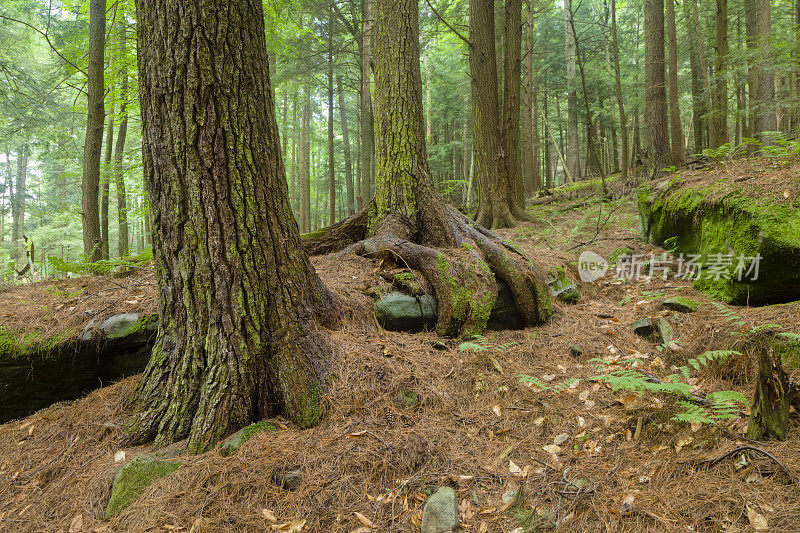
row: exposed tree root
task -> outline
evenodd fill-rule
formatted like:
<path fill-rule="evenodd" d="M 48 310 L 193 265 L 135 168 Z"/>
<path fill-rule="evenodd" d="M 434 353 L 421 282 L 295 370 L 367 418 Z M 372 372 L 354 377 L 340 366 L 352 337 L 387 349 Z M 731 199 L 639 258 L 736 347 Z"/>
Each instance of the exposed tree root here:
<path fill-rule="evenodd" d="M 420 272 L 431 284 L 438 302 L 437 332 L 443 336 L 473 335 L 482 333 L 485 329 L 497 296 L 497 279 L 509 284 L 514 295 L 518 311 L 525 325 L 541 324 L 551 316 L 552 310 L 547 284 L 532 261 L 511 243 L 469 219 L 453 207 L 423 201 L 428 208 L 419 213 L 417 225 L 398 215 L 387 215 L 370 225 L 372 206 L 336 225 L 316 233 L 304 236 L 304 244 L 311 255 L 343 250 L 342 254 L 351 253 L 373 257 L 381 257 Z"/>

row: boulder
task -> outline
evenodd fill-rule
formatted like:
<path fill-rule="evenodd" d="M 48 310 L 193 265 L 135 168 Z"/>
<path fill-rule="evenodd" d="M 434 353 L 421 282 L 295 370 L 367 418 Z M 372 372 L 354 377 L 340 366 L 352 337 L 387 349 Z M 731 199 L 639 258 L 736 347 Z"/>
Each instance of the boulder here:
<path fill-rule="evenodd" d="M 572 304 L 577 303 L 580 299 L 580 289 L 567 278 L 564 268 L 559 266 L 547 271 L 547 279 L 551 294 L 565 303 Z"/>
<path fill-rule="evenodd" d="M 455 491 L 449 487 L 440 487 L 428 500 L 424 508 L 421 527 L 421 533 L 451 533 L 455 531 L 458 525 L 458 503 Z"/>
<path fill-rule="evenodd" d="M 376 318 L 383 329 L 395 331 L 406 331 L 415 332 L 435 328 L 437 317 L 437 302 L 435 298 L 429 295 L 424 295 L 417 297 L 407 295 L 400 292 L 396 291 L 387 294 L 375 303 L 374 309 Z"/>
<path fill-rule="evenodd" d="M 699 274 L 692 276 L 695 288 L 703 291 L 713 298 L 740 305 L 761 305 L 800 300 L 800 208 L 794 200 L 775 198 L 722 178 L 710 184 L 706 178 L 677 178 L 654 185 L 644 185 L 639 189 L 638 204 L 641 234 L 647 241 L 672 251 L 674 256 L 694 260 L 692 266 L 703 264 Z M 754 276 L 756 263 L 758 267 L 758 277 Z"/>
<path fill-rule="evenodd" d="M 643 318 L 637 320 L 633 323 L 632 328 L 635 334 L 641 337 L 648 337 L 652 336 L 655 331 L 655 327 L 652 320 L 649 318 Z"/>
<path fill-rule="evenodd" d="M 107 505 L 105 515 L 106 519 L 110 519 L 133 503 L 151 483 L 170 474 L 179 467 L 181 463 L 174 461 L 164 461 L 145 455 L 138 455 L 118 470 L 113 481 L 111 496 Z"/>
<path fill-rule="evenodd" d="M 662 302 L 660 306 L 661 308 L 683 313 L 689 313 L 693 312 L 699 308 L 700 304 L 695 300 L 685 297 L 678 296 L 670 298 Z"/>

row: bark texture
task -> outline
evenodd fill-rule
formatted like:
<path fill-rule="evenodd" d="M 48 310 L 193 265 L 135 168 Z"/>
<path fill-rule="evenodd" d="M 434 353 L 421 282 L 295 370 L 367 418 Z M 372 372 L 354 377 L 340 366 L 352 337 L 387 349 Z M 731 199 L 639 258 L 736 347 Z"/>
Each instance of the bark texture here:
<path fill-rule="evenodd" d="M 195 2 L 187 0 L 137 0 L 140 99 L 143 125 L 144 174 L 155 226 L 154 258 L 159 289 L 159 331 L 151 360 L 132 399 L 137 413 L 126 426 L 130 444 L 154 440 L 159 446 L 187 437 L 190 451 L 201 452 L 242 426 L 281 411 L 302 428 L 315 424 L 322 415 L 320 401 L 327 343 L 315 323 L 333 323 L 337 305 L 307 259 L 290 206 L 270 86 L 262 4 L 257 0 Z"/>
<path fill-rule="evenodd" d="M 668 165 L 670 154 L 667 121 L 667 102 L 665 72 L 664 33 L 664 0 L 644 0 L 645 68 L 645 90 L 646 122 L 648 134 L 648 148 L 651 169 L 655 174 Z"/>
<path fill-rule="evenodd" d="M 674 0 L 666 0 L 666 14 L 669 51 L 669 105 L 671 149 L 671 162 L 675 167 L 682 165 L 685 161 L 684 139 L 679 104 L 678 79 L 678 48 L 674 4 Z M 717 0 L 723 2 L 727 0 Z"/>

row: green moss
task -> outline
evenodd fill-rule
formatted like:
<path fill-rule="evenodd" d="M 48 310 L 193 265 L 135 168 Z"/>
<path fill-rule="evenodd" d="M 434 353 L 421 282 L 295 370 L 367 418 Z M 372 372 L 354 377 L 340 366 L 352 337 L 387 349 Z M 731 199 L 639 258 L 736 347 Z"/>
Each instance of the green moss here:
<path fill-rule="evenodd" d="M 446 284 L 449 290 L 448 299 L 453 311 L 453 318 L 456 323 L 464 323 L 464 328 L 461 334 L 466 337 L 481 334 L 485 331 L 495 300 L 496 295 L 490 291 L 485 290 L 476 295 L 474 288 L 483 286 L 479 276 L 493 276 L 491 270 L 485 262 L 479 261 L 476 265 L 476 269 L 481 271 L 472 270 L 468 272 L 469 279 L 460 280 L 451 274 L 451 265 L 441 251 L 436 254 L 435 267 L 441 278 Z M 441 296 L 437 295 L 440 299 L 440 313 L 441 311 Z M 440 331 L 441 335 L 449 332 Z"/>
<path fill-rule="evenodd" d="M 224 456 L 228 456 L 234 453 L 245 443 L 258 433 L 264 431 L 276 431 L 277 428 L 271 423 L 264 421 L 260 421 L 247 426 L 243 428 L 223 442 L 220 448 L 220 455 Z"/>
<path fill-rule="evenodd" d="M 661 305 L 662 307 L 682 312 L 691 312 L 696 311 L 701 304 L 695 300 L 685 297 L 677 296 L 666 299 Z"/>
<path fill-rule="evenodd" d="M 293 421 L 301 428 L 308 428 L 316 426 L 322 418 L 321 394 L 318 385 L 313 385 L 310 393 L 302 397 L 301 400 L 298 413 L 293 417 Z"/>
<path fill-rule="evenodd" d="M 144 455 L 139 455 L 122 467 L 115 475 L 110 498 L 106 509 L 105 518 L 109 519 L 115 516 L 134 502 L 151 483 L 170 474 L 179 467 L 181 463 L 173 461 L 163 461 Z"/>

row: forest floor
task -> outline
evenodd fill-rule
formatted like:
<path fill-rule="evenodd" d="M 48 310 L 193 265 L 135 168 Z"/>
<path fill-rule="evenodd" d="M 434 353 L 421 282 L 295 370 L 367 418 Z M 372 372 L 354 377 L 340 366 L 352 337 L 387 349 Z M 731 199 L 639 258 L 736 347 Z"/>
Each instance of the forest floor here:
<path fill-rule="evenodd" d="M 183 466 L 149 486 L 138 500 L 109 523 L 103 517 L 121 450 L 127 458 L 150 451 L 150 447 L 120 448 L 120 428 L 130 414 L 126 402 L 137 383 L 135 377 L 0 426 L 0 531 L 265 531 L 363 532 L 418 531 L 425 499 L 443 484 L 457 489 L 462 530 L 481 532 L 537 531 L 558 528 L 567 531 L 800 531 L 800 488 L 780 468 L 800 476 L 800 424 L 793 413 L 787 441 L 750 443 L 774 456 L 725 454 L 745 443 L 747 408 L 720 424 L 684 424 L 670 419 L 681 410 L 673 395 L 616 391 L 594 377 L 610 368 L 640 367 L 661 378 L 707 350 L 738 349 L 744 354 L 693 373 L 689 381 L 697 395 L 736 389 L 751 398 L 754 386 L 751 355 L 732 334 L 763 324 L 778 324 L 793 332 L 800 320 L 798 303 L 755 308 L 717 306 L 683 280 L 651 278 L 623 281 L 609 276 L 593 283 L 580 283 L 582 299 L 572 306 L 554 299 L 555 314 L 547 325 L 523 330 L 491 331 L 469 346 L 428 333 L 410 334 L 380 330 L 372 317 L 370 291 L 386 289 L 377 264 L 364 258 L 328 256 L 313 259 L 322 278 L 348 303 L 343 329 L 331 332 L 330 386 L 324 396 L 325 416 L 319 427 L 301 431 L 280 420 L 272 420 L 280 430 L 258 433 L 229 458 L 215 451 L 179 458 Z M 662 253 L 640 239 L 634 194 L 605 203 L 592 194 L 532 208 L 536 221 L 499 233 L 512 239 L 544 267 L 567 265 L 585 248 L 605 256 L 624 246 L 637 254 Z M 633 333 L 632 323 L 641 317 L 669 317 L 678 343 L 667 348 Z M 684 314 L 661 310 L 659 304 L 665 297 L 688 296 L 702 304 L 695 312 Z M 283 487 L 283 474 L 296 470 L 303 481 L 292 491 Z M 523 376 L 531 376 L 546 388 L 536 387 Z M 571 345 L 581 345 L 581 355 L 571 354 Z"/>

